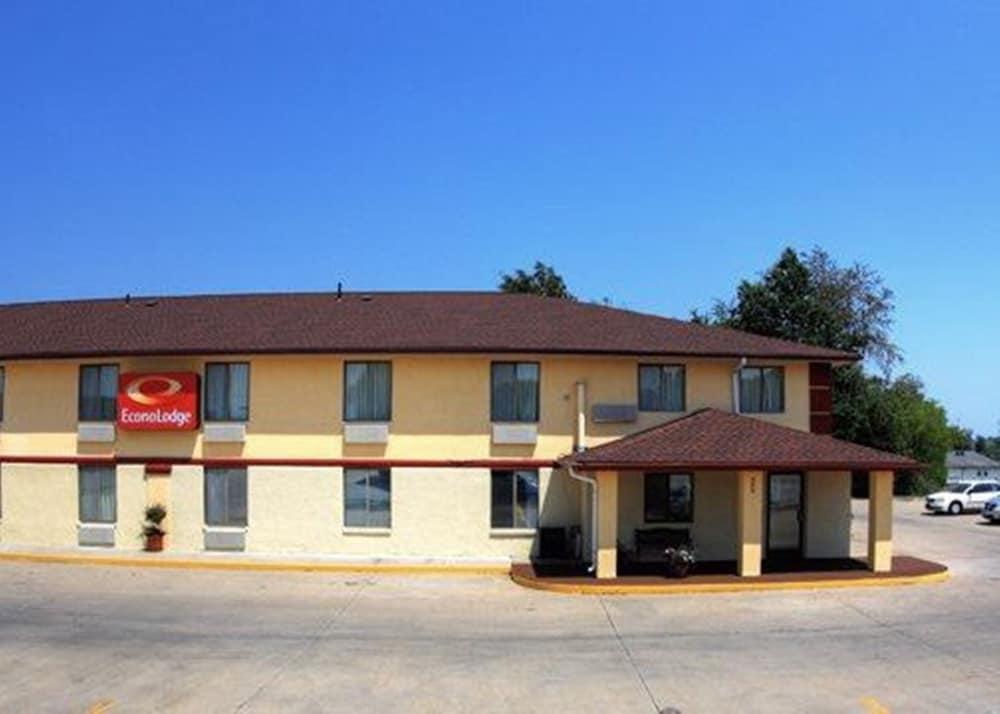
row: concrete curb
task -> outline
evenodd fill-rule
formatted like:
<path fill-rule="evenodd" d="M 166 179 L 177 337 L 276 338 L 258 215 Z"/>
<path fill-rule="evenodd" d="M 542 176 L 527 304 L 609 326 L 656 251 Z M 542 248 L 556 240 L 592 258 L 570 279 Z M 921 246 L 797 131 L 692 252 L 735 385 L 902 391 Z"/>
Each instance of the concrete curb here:
<path fill-rule="evenodd" d="M 645 584 L 627 585 L 617 584 L 548 582 L 511 573 L 512 582 L 527 588 L 563 594 L 586 595 L 681 595 L 746 592 L 752 591 L 812 590 L 869 587 L 884 587 L 939 583 L 949 579 L 950 573 L 945 571 L 922 575 L 849 579 L 841 578 L 835 579 L 774 582 L 676 584 Z"/>
<path fill-rule="evenodd" d="M 33 563 L 173 569 L 267 572 L 367 573 L 415 575 L 506 575 L 511 571 L 507 564 L 446 563 L 315 562 L 311 561 L 276 561 L 229 559 L 206 559 L 112 556 L 15 552 L 0 553 L 0 562 L 29 562 Z"/>

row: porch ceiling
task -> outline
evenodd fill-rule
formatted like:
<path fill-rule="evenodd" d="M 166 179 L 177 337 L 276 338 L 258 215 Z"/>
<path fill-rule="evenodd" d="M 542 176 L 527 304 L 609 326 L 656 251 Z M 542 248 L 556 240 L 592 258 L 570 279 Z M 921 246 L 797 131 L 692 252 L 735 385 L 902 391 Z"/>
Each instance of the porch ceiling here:
<path fill-rule="evenodd" d="M 755 418 L 708 408 L 675 420 L 566 457 L 560 463 L 585 471 L 610 470 L 693 469 L 729 470 L 748 469 L 773 470 L 919 470 L 924 466 L 913 459 L 833 438 L 777 425 Z"/>

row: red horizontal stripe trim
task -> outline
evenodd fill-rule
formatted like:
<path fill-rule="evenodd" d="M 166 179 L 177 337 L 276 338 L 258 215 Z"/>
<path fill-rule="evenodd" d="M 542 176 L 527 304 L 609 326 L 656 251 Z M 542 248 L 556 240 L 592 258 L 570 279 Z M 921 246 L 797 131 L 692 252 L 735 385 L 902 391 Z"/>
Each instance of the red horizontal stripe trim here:
<path fill-rule="evenodd" d="M 122 464 L 127 465 L 134 464 L 147 465 L 147 473 L 151 467 L 168 469 L 176 465 L 188 465 L 214 467 L 282 466 L 303 467 L 351 467 L 406 468 L 555 468 L 560 465 L 552 459 L 436 459 L 356 458 L 332 458 L 328 459 L 232 457 L 222 458 L 116 456 L 56 455 L 0 455 L 0 463 L 101 465 Z"/>

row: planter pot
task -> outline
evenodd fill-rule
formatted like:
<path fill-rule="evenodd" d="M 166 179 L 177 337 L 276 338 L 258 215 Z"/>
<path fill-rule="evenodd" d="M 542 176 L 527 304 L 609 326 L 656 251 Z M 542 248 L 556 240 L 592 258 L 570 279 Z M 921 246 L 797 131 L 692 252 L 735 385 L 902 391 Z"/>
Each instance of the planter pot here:
<path fill-rule="evenodd" d="M 159 552 L 163 550 L 163 534 L 158 534 L 152 535 L 146 535 L 145 546 L 145 550 L 151 552 Z"/>

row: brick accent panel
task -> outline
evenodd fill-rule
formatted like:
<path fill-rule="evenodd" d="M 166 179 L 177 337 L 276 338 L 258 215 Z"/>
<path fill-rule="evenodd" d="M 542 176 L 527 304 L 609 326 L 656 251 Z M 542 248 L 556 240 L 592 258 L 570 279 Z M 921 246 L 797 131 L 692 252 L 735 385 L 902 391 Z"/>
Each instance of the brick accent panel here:
<path fill-rule="evenodd" d="M 825 362 L 811 362 L 809 368 L 810 410 L 810 432 L 821 434 L 832 434 L 834 429 L 834 422 L 832 412 L 833 401 L 832 388 L 832 364 Z"/>

